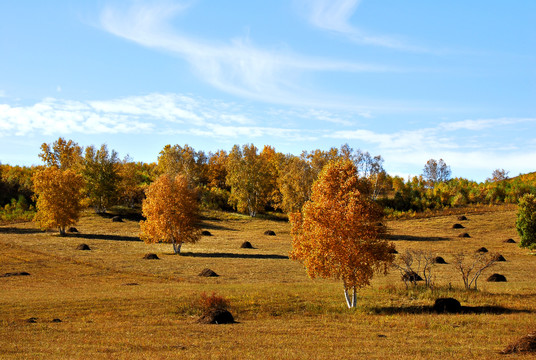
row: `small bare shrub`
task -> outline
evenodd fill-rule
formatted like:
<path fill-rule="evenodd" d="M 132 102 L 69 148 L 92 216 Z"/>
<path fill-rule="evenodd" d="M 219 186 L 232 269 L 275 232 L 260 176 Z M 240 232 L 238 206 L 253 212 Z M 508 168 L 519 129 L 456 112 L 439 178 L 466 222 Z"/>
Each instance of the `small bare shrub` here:
<path fill-rule="evenodd" d="M 436 255 L 431 252 L 428 252 L 420 250 L 407 250 L 405 253 L 401 254 L 393 265 L 401 274 L 407 289 L 409 284 L 416 286 L 418 281 L 424 280 L 426 287 L 433 288 L 432 268 L 435 264 Z"/>
<path fill-rule="evenodd" d="M 494 265 L 497 261 L 497 254 L 486 253 L 482 252 L 477 252 L 469 255 L 463 252 L 456 255 L 453 264 L 455 268 L 459 271 L 462 277 L 466 291 L 472 289 L 477 290 L 477 280 L 484 270 Z"/>

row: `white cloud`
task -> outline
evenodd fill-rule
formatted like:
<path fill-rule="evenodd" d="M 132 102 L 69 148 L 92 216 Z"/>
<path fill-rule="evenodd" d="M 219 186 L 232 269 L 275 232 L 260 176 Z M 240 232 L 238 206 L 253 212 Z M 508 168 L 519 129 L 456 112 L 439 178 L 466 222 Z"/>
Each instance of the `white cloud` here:
<path fill-rule="evenodd" d="M 248 38 L 238 38 L 225 43 L 216 43 L 190 37 L 180 33 L 171 27 L 170 20 L 186 10 L 187 6 L 179 4 L 161 3 L 148 5 L 142 2 L 136 2 L 126 9 L 120 9 L 109 6 L 102 11 L 100 18 L 101 27 L 110 33 L 144 46 L 167 51 L 187 60 L 199 77 L 216 88 L 232 94 L 264 101 L 290 105 L 318 105 L 319 101 L 326 101 L 325 96 L 313 93 L 308 89 L 297 86 L 302 75 L 307 72 L 324 72 L 328 71 L 349 72 L 397 72 L 406 70 L 389 67 L 308 57 L 295 54 L 288 50 L 266 50 L 254 46 Z M 365 112 L 371 109 L 361 106 Z"/>
<path fill-rule="evenodd" d="M 340 34 L 353 42 L 360 44 L 377 46 L 402 50 L 420 52 L 427 52 L 427 50 L 410 44 L 396 37 L 368 33 L 350 23 L 350 19 L 360 4 L 361 0 L 299 0 L 302 9 L 303 9 L 308 20 L 312 25 L 321 29 Z"/>

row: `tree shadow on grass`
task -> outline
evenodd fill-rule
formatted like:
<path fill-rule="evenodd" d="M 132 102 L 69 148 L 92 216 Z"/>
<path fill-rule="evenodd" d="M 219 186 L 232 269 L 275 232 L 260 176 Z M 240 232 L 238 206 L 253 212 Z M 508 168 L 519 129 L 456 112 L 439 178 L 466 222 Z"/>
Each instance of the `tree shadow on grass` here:
<path fill-rule="evenodd" d="M 287 260 L 290 258 L 284 255 L 270 254 L 248 254 L 226 253 L 199 253 L 187 252 L 183 252 L 179 255 L 188 257 L 211 258 L 229 258 L 252 259 L 282 259 Z"/>
<path fill-rule="evenodd" d="M 34 229 L 10 227 L 0 227 L 0 234 L 28 234 L 45 233 L 45 231 L 38 229 Z"/>
<path fill-rule="evenodd" d="M 139 237 L 131 236 L 116 235 L 100 234 L 83 234 L 69 233 L 64 237 L 76 238 L 96 240 L 100 240 L 123 241 L 142 241 Z"/>
<path fill-rule="evenodd" d="M 398 241 L 396 240 L 411 241 L 449 241 L 450 239 L 449 237 L 427 236 L 416 236 L 410 235 L 392 234 L 388 234 L 387 237 L 389 240 Z"/>
<path fill-rule="evenodd" d="M 455 314 L 505 314 L 528 313 L 533 313 L 533 310 L 523 309 L 512 309 L 500 306 L 462 306 L 460 311 Z M 433 308 L 433 306 L 405 306 L 401 307 L 374 307 L 370 309 L 377 314 L 395 315 L 404 314 L 425 314 L 436 313 Z"/>
<path fill-rule="evenodd" d="M 206 222 L 202 222 L 201 224 L 200 222 L 200 227 L 205 229 L 216 230 L 220 230 L 233 231 L 235 232 L 239 230 L 231 228 L 225 226 L 207 223 Z"/>

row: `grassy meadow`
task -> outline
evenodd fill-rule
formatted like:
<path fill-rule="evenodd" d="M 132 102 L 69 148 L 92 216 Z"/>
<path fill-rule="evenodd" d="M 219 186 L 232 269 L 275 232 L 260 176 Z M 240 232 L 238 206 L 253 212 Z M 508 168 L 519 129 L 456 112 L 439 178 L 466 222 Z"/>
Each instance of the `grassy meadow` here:
<path fill-rule="evenodd" d="M 0 226 L 0 276 L 7 272 L 27 271 L 31 276 L 0 277 L 0 359 L 89 359 L 245 358 L 290 359 L 354 358 L 373 359 L 460 359 L 527 358 L 522 355 L 498 355 L 499 351 L 518 338 L 536 329 L 536 257 L 515 244 L 503 243 L 508 238 L 518 239 L 514 226 L 516 207 L 501 206 L 461 210 L 469 220 L 460 222 L 454 214 L 386 221 L 390 237 L 400 253 L 408 249 L 433 251 L 450 263 L 459 251 L 471 253 L 483 246 L 504 256 L 506 260 L 485 271 L 479 280 L 479 291 L 464 291 L 461 277 L 451 264 L 433 266 L 435 290 L 405 287 L 397 270 L 375 277 L 371 286 L 360 290 L 357 309 L 349 310 L 344 302 L 342 285 L 339 281 L 309 279 L 301 265 L 287 258 L 291 248 L 290 225 L 286 222 L 219 212 L 204 212 L 202 226 L 214 236 L 204 236 L 197 244 L 184 244 L 181 256 L 174 255 L 171 244 L 146 244 L 139 240 L 138 221 L 112 222 L 110 218 L 87 212 L 76 226 L 80 233 L 61 237 L 55 232 L 43 232 L 32 222 Z M 199 310 L 196 302 L 203 293 L 215 292 L 229 300 L 230 309 L 238 323 L 230 325 L 198 324 Z M 430 311 L 436 297 L 454 296 L 469 310 L 462 314 L 436 314 Z M 505 274 L 508 283 L 493 283 L 484 281 L 493 273 Z M 197 276 L 205 268 L 210 268 L 221 276 L 210 278 Z M 157 254 L 161 260 L 144 260 L 143 255 L 150 252 Z M 75 250 L 81 242 L 90 245 L 91 251 Z M 243 249 L 239 246 L 247 239 L 255 249 Z M 465 229 L 452 229 L 453 223 L 463 223 Z M 264 235 L 265 230 L 274 230 L 277 236 Z M 470 233 L 470 238 L 457 237 L 462 232 Z"/>

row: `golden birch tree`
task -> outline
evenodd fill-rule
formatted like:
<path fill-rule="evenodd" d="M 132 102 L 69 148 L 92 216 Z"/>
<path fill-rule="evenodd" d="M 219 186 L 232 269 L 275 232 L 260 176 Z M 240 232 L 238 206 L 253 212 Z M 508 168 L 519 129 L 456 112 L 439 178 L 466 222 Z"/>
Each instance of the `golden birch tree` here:
<path fill-rule="evenodd" d="M 63 170 L 70 168 L 76 168 L 82 163 L 82 148 L 75 142 L 71 140 L 66 140 L 61 137 L 51 145 L 44 143 L 41 146 L 41 153 L 38 155 L 47 166 L 55 166 Z"/>
<path fill-rule="evenodd" d="M 291 258 L 302 262 L 311 278 L 320 277 L 342 279 L 346 301 L 349 308 L 356 307 L 357 289 L 368 285 L 375 272 L 386 273 L 394 258 L 390 251 L 394 246 L 384 239 L 385 228 L 379 223 L 383 215 L 382 208 L 373 202 L 367 193 L 368 181 L 358 178 L 356 166 L 347 159 L 329 163 L 323 169 L 313 187 L 310 200 L 305 203 L 301 213 L 290 214 L 292 242 Z"/>
<path fill-rule="evenodd" d="M 147 220 L 140 222 L 141 235 L 139 236 L 147 243 L 153 243 L 157 242 L 172 243 L 175 254 L 180 254 L 182 244 L 186 242 L 193 243 L 197 242 L 201 236 L 201 231 L 197 225 L 198 219 L 198 204 L 196 194 L 188 185 L 188 180 L 182 175 L 178 175 L 174 178 L 167 174 L 163 174 L 146 189 L 146 198 L 143 202 L 142 207 L 142 212 Z"/>
<path fill-rule="evenodd" d="M 82 176 L 77 173 L 73 169 L 61 170 L 54 166 L 36 172 L 33 177 L 34 191 L 37 198 L 36 205 L 37 211 L 35 219 L 43 229 L 49 229 L 55 227 L 59 227 L 60 235 L 64 237 L 66 227 L 74 224 L 78 221 L 80 212 L 82 209 L 82 192 L 84 184 Z"/>

